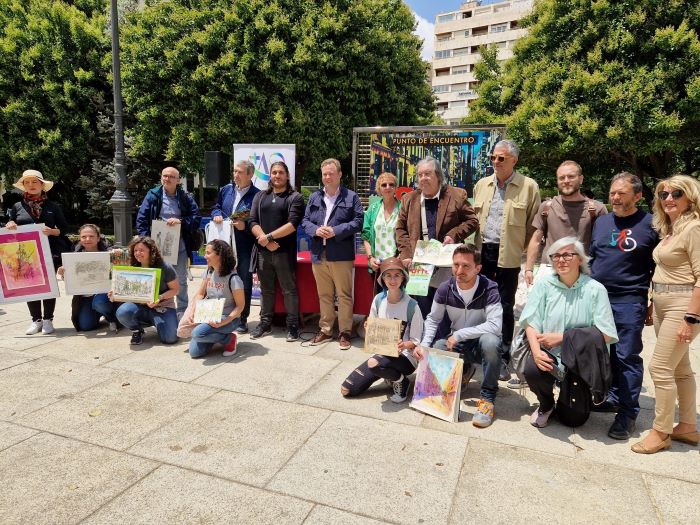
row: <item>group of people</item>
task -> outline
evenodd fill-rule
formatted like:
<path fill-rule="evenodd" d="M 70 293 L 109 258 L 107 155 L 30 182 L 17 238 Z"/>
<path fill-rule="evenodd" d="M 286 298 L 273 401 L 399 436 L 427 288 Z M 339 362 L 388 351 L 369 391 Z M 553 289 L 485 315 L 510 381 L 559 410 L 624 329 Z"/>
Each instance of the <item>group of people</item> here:
<path fill-rule="evenodd" d="M 653 453 L 670 447 L 672 439 L 697 445 L 694 376 L 690 365 L 689 345 L 699 332 L 700 311 L 700 182 L 682 174 L 663 180 L 656 186 L 652 215 L 636 207 L 642 196 L 642 182 L 627 171 L 612 178 L 609 195 L 612 214 L 603 204 L 582 194 L 583 173 L 576 161 L 564 161 L 556 171 L 557 196 L 542 203 L 537 182 L 515 171 L 520 151 L 514 142 L 504 139 L 495 145 L 490 156 L 494 174 L 477 181 L 471 205 L 464 190 L 448 184 L 438 161 L 428 156 L 416 165 L 416 189 L 397 199 L 397 177 L 384 172 L 376 180 L 377 199 L 365 212 L 357 194 L 342 185 L 340 162 L 327 158 L 320 166 L 322 185 L 306 202 L 290 183 L 289 168 L 281 161 L 271 165 L 269 187 L 261 191 L 252 184 L 254 166 L 248 161 L 235 163 L 232 183 L 221 188 L 211 216 L 216 223 L 231 218 L 232 242 L 212 241 L 206 247 L 207 271 L 191 306 L 187 298 L 187 259 L 200 219 L 196 203 L 180 187 L 176 168 L 164 168 L 160 185 L 149 191 L 137 215 L 137 236 L 127 250 L 131 265 L 162 268 L 159 300 L 149 304 L 111 303 L 109 294 L 73 300 L 75 329 L 92 329 L 103 314 L 112 330 L 123 324 L 132 331 L 132 345 L 141 343 L 144 326 L 155 325 L 162 343 L 174 343 L 179 330 L 191 334 L 190 356 L 203 357 L 216 342 L 224 345 L 225 356 L 236 352 L 237 335 L 247 333 L 253 272 L 258 274 L 262 293 L 259 324 L 249 333 L 252 340 L 272 334 L 276 281 L 281 288 L 287 314 L 287 342 L 299 339 L 298 295 L 295 277 L 297 227 L 311 237 L 312 268 L 320 301 L 320 327 L 309 343 L 316 346 L 333 340 L 337 320 L 339 349 L 351 347 L 355 235 L 360 233 L 379 291 L 371 306 L 370 315 L 403 321 L 398 357 L 374 355 L 355 369 L 341 385 L 342 396 L 359 395 L 381 378 L 393 385 L 392 402 L 405 401 L 416 365 L 432 347 L 457 352 L 464 360 L 463 389 L 481 364 L 483 376 L 473 425 L 484 428 L 492 424 L 499 380 L 514 388 L 529 387 L 540 402 L 529 420 L 534 427 L 544 427 L 555 412 L 566 425 L 583 424 L 591 409 L 616 413 L 607 435 L 625 441 L 635 432 L 643 374 L 641 329 L 653 322 L 658 339 L 649 368 L 656 389 L 656 414 L 651 432 L 631 448 L 637 453 Z M 50 239 L 65 237 L 66 224 L 59 208 L 45 197 L 52 184 L 35 171 L 29 169 L 15 185 L 24 190 L 24 200 L 13 207 L 7 227 L 42 222 Z M 436 268 L 426 295 L 410 297 L 405 291 L 418 240 L 432 240 L 455 245 L 452 268 Z M 510 354 L 515 334 L 515 295 L 523 263 L 528 296 L 518 324 L 529 349 L 521 374 L 511 378 Z M 176 266 L 164 262 L 149 234 L 153 219 L 181 225 L 181 245 Z M 222 322 L 192 325 L 193 306 L 202 298 L 224 298 Z M 55 300 L 28 303 L 33 321 L 27 333 L 51 333 Z M 571 376 L 584 381 L 593 402 L 582 410 L 562 400 L 572 384 Z M 83 225 L 76 250 L 107 250 L 95 225 Z M 60 266 L 60 242 L 50 243 L 56 266 Z M 675 400 L 680 406 L 680 422 L 674 426 Z M 554 385 L 562 385 L 559 402 L 554 401 Z M 465 242 L 474 233 L 474 244 Z"/>

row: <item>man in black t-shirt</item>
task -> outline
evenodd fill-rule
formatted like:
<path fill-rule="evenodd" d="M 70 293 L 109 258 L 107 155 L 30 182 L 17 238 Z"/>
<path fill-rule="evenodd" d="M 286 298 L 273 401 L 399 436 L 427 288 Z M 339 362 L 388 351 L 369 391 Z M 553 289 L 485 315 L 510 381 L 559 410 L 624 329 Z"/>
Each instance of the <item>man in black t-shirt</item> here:
<path fill-rule="evenodd" d="M 261 301 L 260 322 L 250 335 L 253 340 L 270 334 L 274 312 L 275 296 L 275 277 L 279 281 L 287 313 L 287 341 L 296 341 L 299 337 L 299 319 L 295 269 L 297 256 L 296 233 L 304 214 L 304 198 L 292 188 L 289 179 L 289 171 L 285 162 L 279 161 L 271 165 L 269 186 L 267 190 L 259 192 L 253 200 L 250 218 L 251 232 L 256 239 L 257 261 L 256 268 L 261 288 Z"/>

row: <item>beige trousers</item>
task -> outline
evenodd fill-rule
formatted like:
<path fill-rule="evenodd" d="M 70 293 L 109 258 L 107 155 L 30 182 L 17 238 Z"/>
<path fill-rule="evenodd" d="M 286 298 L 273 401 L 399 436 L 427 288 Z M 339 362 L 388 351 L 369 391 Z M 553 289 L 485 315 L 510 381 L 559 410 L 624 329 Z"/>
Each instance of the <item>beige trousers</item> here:
<path fill-rule="evenodd" d="M 312 264 L 312 269 L 316 283 L 320 304 L 320 315 L 319 328 L 325 335 L 332 335 L 336 316 L 335 311 L 334 296 L 338 295 L 338 316 L 339 332 L 352 332 L 353 310 L 353 279 L 354 261 L 327 261 L 324 255 L 320 263 Z M 304 291 L 300 289 L 299 293 L 303 295 Z"/>
<path fill-rule="evenodd" d="M 657 341 L 649 368 L 655 387 L 656 394 L 655 417 L 653 428 L 662 433 L 669 434 L 673 431 L 676 399 L 678 399 L 680 418 L 680 422 L 696 425 L 696 384 L 689 357 L 689 343 L 677 341 L 677 332 L 685 314 L 690 300 L 690 293 L 684 292 L 659 293 L 655 292 L 653 300 L 654 308 L 654 325 Z M 694 325 L 693 339 L 697 336 L 700 325 Z"/>

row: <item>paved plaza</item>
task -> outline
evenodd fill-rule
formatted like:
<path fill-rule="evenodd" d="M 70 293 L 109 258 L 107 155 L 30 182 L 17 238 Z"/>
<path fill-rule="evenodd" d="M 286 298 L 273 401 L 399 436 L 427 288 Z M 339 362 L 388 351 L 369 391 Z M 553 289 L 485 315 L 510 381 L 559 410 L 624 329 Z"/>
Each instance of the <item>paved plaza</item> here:
<path fill-rule="evenodd" d="M 55 335 L 23 335 L 30 321 L 26 304 L 3 305 L 0 314 L 0 524 L 125 523 L 360 524 L 383 523 L 448 524 L 473 523 L 700 523 L 700 455 L 697 449 L 675 441 L 671 450 L 647 457 L 630 452 L 630 443 L 613 441 L 606 436 L 613 414 L 594 414 L 586 425 L 573 431 L 555 421 L 542 431 L 527 424 L 535 399 L 533 394 L 501 388 L 496 403 L 496 420 L 489 429 L 477 429 L 470 423 L 478 394 L 478 381 L 470 384 L 458 423 L 450 424 L 388 401 L 389 389 L 379 383 L 360 399 L 344 399 L 338 391 L 343 378 L 366 357 L 357 337 L 351 350 L 341 352 L 334 343 L 314 347 L 284 341 L 284 328 L 256 342 L 242 335 L 237 356 L 223 359 L 219 349 L 200 361 L 188 358 L 186 341 L 172 346 L 160 345 L 153 329 L 147 330 L 143 345 L 130 348 L 128 330 L 108 335 L 105 324 L 96 332 L 76 333 L 70 323 L 70 296 L 58 298 Z M 646 373 L 637 428 L 645 433 L 653 418 L 654 388 Z M 647 363 L 654 345 L 653 329 L 646 328 L 644 358 Z M 694 370 L 700 370 L 700 348 L 691 349 Z"/>

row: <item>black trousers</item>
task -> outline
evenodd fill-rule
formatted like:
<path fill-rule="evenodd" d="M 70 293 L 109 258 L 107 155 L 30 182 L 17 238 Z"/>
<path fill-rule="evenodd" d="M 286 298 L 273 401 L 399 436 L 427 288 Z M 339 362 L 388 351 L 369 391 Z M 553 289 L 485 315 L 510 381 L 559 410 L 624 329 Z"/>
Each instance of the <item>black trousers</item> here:
<path fill-rule="evenodd" d="M 514 311 L 515 295 L 517 290 L 520 268 L 503 268 L 498 266 L 498 260 L 499 244 L 482 244 L 481 274 L 497 283 L 503 311 L 502 324 L 502 344 L 504 355 L 509 356 L 510 346 L 512 342 L 514 327 Z"/>
<path fill-rule="evenodd" d="M 40 300 L 26 302 L 33 321 L 41 321 L 42 319 L 49 320 L 53 320 L 56 303 L 56 299 L 55 298 Z M 42 317 L 42 301 L 43 303 L 43 308 L 44 312 Z"/>
<path fill-rule="evenodd" d="M 269 252 L 265 250 L 261 250 L 258 256 L 257 272 L 261 288 L 261 301 L 260 322 L 268 326 L 272 325 L 274 315 L 275 295 L 275 279 L 279 281 L 282 292 L 287 313 L 287 327 L 299 327 L 299 311 L 295 269 L 294 264 L 287 253 Z"/>
<path fill-rule="evenodd" d="M 358 395 L 366 391 L 375 382 L 380 379 L 386 379 L 393 382 L 398 380 L 402 375 L 407 376 L 413 373 L 415 368 L 409 359 L 402 354 L 397 357 L 393 357 L 380 355 L 373 355 L 370 359 L 375 359 L 378 363 L 376 367 L 370 367 L 368 363 L 369 359 L 353 370 L 341 385 L 349 390 L 348 396 L 353 396 Z"/>

